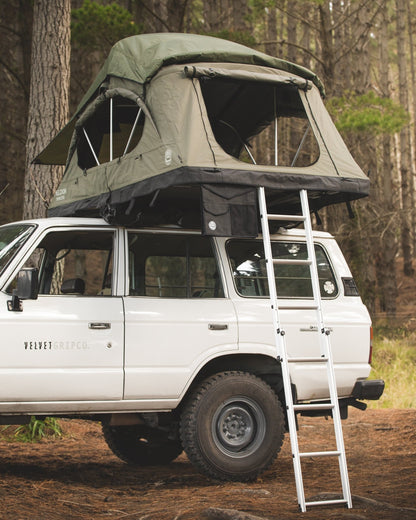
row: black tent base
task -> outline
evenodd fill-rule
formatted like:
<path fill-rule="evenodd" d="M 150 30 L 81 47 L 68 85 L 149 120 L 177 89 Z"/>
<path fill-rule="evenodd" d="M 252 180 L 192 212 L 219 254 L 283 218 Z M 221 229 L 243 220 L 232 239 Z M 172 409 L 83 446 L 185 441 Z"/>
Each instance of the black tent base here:
<path fill-rule="evenodd" d="M 257 204 L 257 189 L 252 186 L 204 184 L 188 186 L 176 186 L 158 190 L 148 195 L 135 197 L 123 202 L 113 202 L 111 193 L 88 200 L 83 200 L 78 206 L 75 202 L 70 205 L 56 207 L 48 211 L 48 216 L 102 217 L 110 224 L 136 228 L 172 226 L 188 229 L 197 229 L 206 235 L 252 237 L 258 235 L 260 228 Z M 266 189 L 266 194 L 269 212 L 290 215 L 299 215 L 301 212 L 299 196 L 299 190 L 286 190 Z M 308 192 L 310 210 L 315 213 L 323 207 L 333 204 L 353 200 L 361 196 L 356 193 L 334 192 L 325 192 L 312 190 Z M 289 221 L 280 223 L 270 231 L 275 231 L 279 226 L 292 227 L 296 223 Z"/>

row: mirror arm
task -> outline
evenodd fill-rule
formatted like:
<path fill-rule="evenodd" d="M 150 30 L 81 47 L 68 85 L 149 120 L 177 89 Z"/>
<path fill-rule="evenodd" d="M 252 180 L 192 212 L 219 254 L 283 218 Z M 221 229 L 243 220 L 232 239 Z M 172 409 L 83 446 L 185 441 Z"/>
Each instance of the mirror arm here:
<path fill-rule="evenodd" d="M 23 310 L 22 300 L 19 297 L 16 290 L 14 290 L 12 295 L 12 299 L 7 301 L 7 307 L 9 311 L 18 312 L 22 312 Z"/>

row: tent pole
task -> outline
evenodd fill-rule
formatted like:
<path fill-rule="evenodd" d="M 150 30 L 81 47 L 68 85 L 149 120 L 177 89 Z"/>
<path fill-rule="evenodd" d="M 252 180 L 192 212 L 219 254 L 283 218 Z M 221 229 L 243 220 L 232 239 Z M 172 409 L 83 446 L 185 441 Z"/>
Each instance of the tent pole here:
<path fill-rule="evenodd" d="M 96 155 L 90 140 L 86 131 L 84 127 L 82 129 L 90 148 L 97 165 L 100 165 L 100 163 Z"/>
<path fill-rule="evenodd" d="M 137 125 L 140 115 L 142 111 L 142 107 L 141 109 L 140 107 L 137 114 L 129 136 L 129 138 L 124 151 L 123 154 L 123 158 L 126 154 L 128 149 L 133 135 Z"/>
<path fill-rule="evenodd" d="M 230 124 L 225 121 L 221 120 L 219 122 L 230 128 L 235 134 L 238 138 L 244 147 L 252 162 L 255 166 L 257 164 L 247 144 L 241 137 L 238 133 L 238 131 Z"/>
<path fill-rule="evenodd" d="M 110 98 L 110 159 L 109 157 L 110 163 L 113 159 L 113 98 Z"/>
<path fill-rule="evenodd" d="M 300 152 L 303 147 L 304 143 L 309 132 L 310 126 L 310 124 L 308 124 L 297 150 L 291 164 L 291 168 L 292 167 L 294 166 L 296 162 Z"/>
<path fill-rule="evenodd" d="M 277 107 L 276 92 L 276 88 L 274 88 L 274 140 L 274 146 L 275 152 L 274 165 L 277 166 L 278 164 L 278 137 L 277 116 Z"/>

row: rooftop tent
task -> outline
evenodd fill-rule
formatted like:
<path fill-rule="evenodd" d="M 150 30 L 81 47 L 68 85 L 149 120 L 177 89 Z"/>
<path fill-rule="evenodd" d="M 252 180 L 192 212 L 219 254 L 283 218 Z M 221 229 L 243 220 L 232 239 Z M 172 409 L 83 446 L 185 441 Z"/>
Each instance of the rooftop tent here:
<path fill-rule="evenodd" d="M 49 208 L 49 216 L 103 215 L 108 221 L 135 225 L 177 223 L 188 226 L 199 222 L 202 213 L 203 232 L 228 235 L 257 234 L 255 187 L 264 185 L 270 207 L 283 211 L 295 211 L 299 202 L 295 193 L 302 188 L 308 189 L 312 211 L 333 203 L 356 199 L 368 194 L 369 182 L 348 151 L 322 103 L 323 88 L 318 78 L 306 69 L 228 41 L 203 36 L 166 33 L 135 36 L 118 42 L 69 123 L 35 160 L 43 164 L 63 164 L 67 151 L 65 175 Z M 211 230 L 213 220 L 218 224 Z"/>

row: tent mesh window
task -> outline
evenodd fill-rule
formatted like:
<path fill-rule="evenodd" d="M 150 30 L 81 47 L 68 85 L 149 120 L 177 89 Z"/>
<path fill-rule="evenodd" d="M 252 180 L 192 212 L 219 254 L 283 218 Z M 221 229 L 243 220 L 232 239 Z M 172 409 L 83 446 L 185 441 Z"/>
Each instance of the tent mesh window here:
<path fill-rule="evenodd" d="M 276 86 L 268 83 L 244 81 L 231 79 L 201 77 L 200 82 L 203 96 L 212 130 L 216 140 L 226 153 L 242 161 L 263 165 L 273 165 L 305 167 L 315 163 L 319 156 L 319 148 L 310 126 L 297 86 L 286 85 Z"/>
<path fill-rule="evenodd" d="M 143 133 L 145 116 L 139 106 L 132 101 L 119 96 L 106 100 L 98 106 L 96 110 L 86 122 L 83 127 L 78 143 L 78 166 L 84 170 L 124 156 L 135 148 L 139 142 Z"/>

